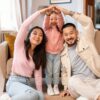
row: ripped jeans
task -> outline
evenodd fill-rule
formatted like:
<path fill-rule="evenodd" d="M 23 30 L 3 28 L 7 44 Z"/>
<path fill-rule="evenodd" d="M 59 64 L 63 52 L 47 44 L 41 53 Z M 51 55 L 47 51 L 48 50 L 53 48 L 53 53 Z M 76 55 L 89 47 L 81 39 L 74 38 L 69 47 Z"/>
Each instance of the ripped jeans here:
<path fill-rule="evenodd" d="M 44 100 L 44 97 L 42 92 L 35 90 L 37 89 L 32 88 L 31 84 L 32 86 L 32 84 L 30 80 L 30 78 L 24 77 L 23 76 L 11 75 L 8 80 L 8 81 L 6 85 L 6 90 L 9 95 L 11 98 L 11 100 Z"/>

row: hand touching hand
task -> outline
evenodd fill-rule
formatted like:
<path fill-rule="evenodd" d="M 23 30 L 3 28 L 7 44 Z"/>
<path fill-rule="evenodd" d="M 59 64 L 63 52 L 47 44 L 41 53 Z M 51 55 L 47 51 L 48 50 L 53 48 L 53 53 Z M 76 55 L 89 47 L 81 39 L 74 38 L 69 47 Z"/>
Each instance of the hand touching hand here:
<path fill-rule="evenodd" d="M 60 14 L 61 13 L 60 9 L 56 6 L 55 5 L 53 10 L 56 14 Z"/>

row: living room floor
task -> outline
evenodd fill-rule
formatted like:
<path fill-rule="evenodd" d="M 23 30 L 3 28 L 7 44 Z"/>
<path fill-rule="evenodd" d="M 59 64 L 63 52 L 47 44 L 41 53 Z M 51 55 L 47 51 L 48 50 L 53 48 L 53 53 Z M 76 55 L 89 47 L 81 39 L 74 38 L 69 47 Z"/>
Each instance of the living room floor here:
<path fill-rule="evenodd" d="M 58 95 L 59 96 L 48 96 L 46 93 L 45 96 L 46 100 L 76 100 L 69 96 L 63 97 L 62 97 Z"/>
<path fill-rule="evenodd" d="M 47 95 L 47 91 L 46 93 L 47 87 L 45 81 L 43 81 L 43 91 L 45 96 L 45 100 L 75 100 L 75 99 L 69 96 L 61 97 L 60 95 L 56 95 L 52 96 Z M 59 86 L 60 92 L 63 91 L 63 86 L 60 84 Z M 3 93 L 0 93 L 0 97 L 2 94 Z M 34 83 L 34 80 L 32 80 L 33 82 Z M 33 84 L 34 85 L 35 87 L 35 84 Z M 4 91 L 5 93 L 5 88 Z M 0 98 L 0 100 L 1 100 L 1 99 Z M 7 100 L 7 99 L 6 98 L 6 100 Z"/>
<path fill-rule="evenodd" d="M 43 82 L 43 89 L 45 96 L 46 99 L 44 100 L 75 100 L 75 99 L 69 96 L 61 97 L 60 95 L 56 95 L 52 96 L 47 95 L 46 88 L 47 90 L 46 84 L 47 83 Z M 63 91 L 63 87 L 60 83 L 59 86 L 60 92 Z"/>

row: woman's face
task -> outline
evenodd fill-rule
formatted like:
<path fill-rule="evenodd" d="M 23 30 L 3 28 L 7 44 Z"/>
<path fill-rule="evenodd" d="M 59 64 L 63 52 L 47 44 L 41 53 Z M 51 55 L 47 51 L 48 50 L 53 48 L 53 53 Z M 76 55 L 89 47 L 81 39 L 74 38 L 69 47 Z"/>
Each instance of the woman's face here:
<path fill-rule="evenodd" d="M 34 29 L 33 30 L 29 38 L 30 39 L 30 43 L 33 45 L 38 45 L 42 42 L 43 38 L 43 33 L 41 29 L 36 28 Z"/>

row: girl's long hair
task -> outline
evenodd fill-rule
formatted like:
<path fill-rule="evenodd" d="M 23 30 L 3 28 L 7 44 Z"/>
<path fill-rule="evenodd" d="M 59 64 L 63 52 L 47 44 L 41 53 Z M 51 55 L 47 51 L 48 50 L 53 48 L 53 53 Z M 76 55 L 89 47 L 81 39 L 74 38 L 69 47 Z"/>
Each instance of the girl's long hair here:
<path fill-rule="evenodd" d="M 62 32 L 61 28 L 60 30 L 59 28 L 56 24 L 57 31 L 58 30 L 61 34 Z M 57 13 L 53 11 L 52 10 L 51 14 L 56 14 L 57 16 Z"/>
<path fill-rule="evenodd" d="M 46 53 L 45 48 L 46 42 L 47 40 L 44 32 L 42 28 L 38 26 L 34 26 L 36 27 L 31 28 L 25 41 L 25 50 L 26 56 L 28 60 L 30 59 L 29 56 L 29 50 L 31 46 L 31 44 L 29 38 L 31 34 L 34 29 L 40 29 L 41 30 L 43 34 L 43 38 L 42 42 L 38 45 L 36 47 L 34 50 L 34 52 L 32 56 L 33 60 L 33 61 L 35 64 L 35 68 L 37 71 L 40 67 L 40 66 L 44 69 L 46 65 Z"/>

